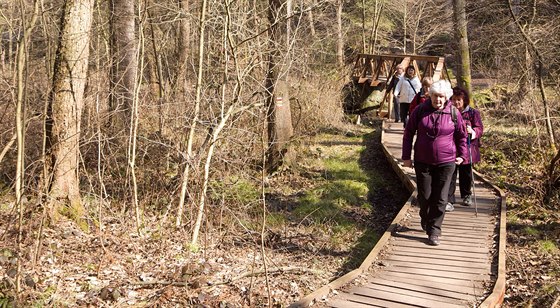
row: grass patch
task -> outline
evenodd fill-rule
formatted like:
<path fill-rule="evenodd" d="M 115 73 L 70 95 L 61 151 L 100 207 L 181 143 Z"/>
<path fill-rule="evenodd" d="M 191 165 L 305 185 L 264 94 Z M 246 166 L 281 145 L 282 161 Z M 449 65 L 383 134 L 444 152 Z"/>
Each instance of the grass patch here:
<path fill-rule="evenodd" d="M 540 232 L 536 229 L 532 227 L 525 227 L 523 230 L 524 233 L 530 236 L 538 236 Z"/>
<path fill-rule="evenodd" d="M 210 184 L 211 198 L 218 200 L 223 196 L 227 201 L 242 204 L 247 204 L 255 202 L 255 200 L 259 200 L 261 196 L 261 192 L 260 187 L 258 187 L 254 184 L 241 178 L 235 177 L 230 177 L 219 181 L 212 181 Z"/>
<path fill-rule="evenodd" d="M 540 252 L 550 254 L 558 254 L 559 250 L 559 249 L 554 241 L 548 240 L 540 240 L 538 244 Z"/>
<path fill-rule="evenodd" d="M 307 192 L 299 199 L 297 207 L 294 212 L 297 218 L 307 220 L 317 224 L 324 224 L 324 223 L 346 227 L 352 223 L 346 214 L 354 208 L 370 208 L 367 197 L 369 191 L 368 186 L 369 177 L 360 167 L 358 163 L 358 158 L 360 153 L 363 149 L 356 150 L 332 155 L 324 161 L 324 172 L 326 181 L 322 181 L 319 185 Z M 342 230 L 335 227 L 333 230 Z"/>

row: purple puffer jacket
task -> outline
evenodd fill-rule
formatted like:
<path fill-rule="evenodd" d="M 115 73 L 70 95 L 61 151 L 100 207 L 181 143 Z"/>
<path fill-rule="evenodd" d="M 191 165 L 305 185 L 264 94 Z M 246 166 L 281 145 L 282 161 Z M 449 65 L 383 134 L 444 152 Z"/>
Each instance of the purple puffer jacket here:
<path fill-rule="evenodd" d="M 423 163 L 431 165 L 439 165 L 454 162 L 456 157 L 461 157 L 465 160 L 468 160 L 468 152 L 466 143 L 467 139 L 467 132 L 461 116 L 457 116 L 457 125 L 454 124 L 451 113 L 451 101 L 447 102 L 443 110 L 439 111 L 432 107 L 430 98 L 413 110 L 404 132 L 402 150 L 402 160 L 411 160 L 412 143 L 414 135 L 417 134 L 416 141 L 414 145 L 414 160 Z M 417 115 L 418 111 L 423 114 Z"/>
<path fill-rule="evenodd" d="M 461 113 L 463 121 L 466 126 L 471 126 L 474 131 L 476 135 L 475 138 L 470 141 L 470 148 L 472 159 L 472 163 L 476 163 L 481 160 L 480 151 L 480 138 L 483 133 L 483 126 L 480 113 L 479 111 L 469 106 L 467 106 Z M 469 164 L 469 158 L 462 163 L 465 164 Z"/>

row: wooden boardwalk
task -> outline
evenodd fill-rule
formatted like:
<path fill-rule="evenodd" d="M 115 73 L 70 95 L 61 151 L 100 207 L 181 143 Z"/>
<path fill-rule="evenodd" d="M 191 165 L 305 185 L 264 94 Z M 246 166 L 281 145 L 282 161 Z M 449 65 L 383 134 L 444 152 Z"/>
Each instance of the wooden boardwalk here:
<path fill-rule="evenodd" d="M 384 122 L 383 128 L 382 141 L 387 158 L 404 183 L 413 193 L 391 225 L 359 268 L 332 282 L 300 300 L 292 306 L 307 306 L 314 303 L 331 307 L 347 308 L 374 307 L 493 307 L 502 302 L 505 289 L 505 200 L 502 192 L 477 174 L 475 182 L 478 216 L 475 212 L 475 206 L 467 207 L 456 203 L 454 211 L 446 214 L 442 228 L 441 245 L 436 247 L 427 245 L 427 236 L 420 226 L 418 207 L 413 205 L 416 195 L 413 169 L 403 168 L 400 162 L 402 138 L 402 123 L 394 123 Z"/>

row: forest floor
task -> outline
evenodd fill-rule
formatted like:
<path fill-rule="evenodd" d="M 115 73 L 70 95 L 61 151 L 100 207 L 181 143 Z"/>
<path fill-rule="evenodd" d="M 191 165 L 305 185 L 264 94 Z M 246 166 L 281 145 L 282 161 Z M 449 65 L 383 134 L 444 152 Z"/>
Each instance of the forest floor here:
<path fill-rule="evenodd" d="M 173 228 L 171 222 L 162 223 L 161 217 L 146 218 L 143 236 L 138 236 L 132 215 L 123 215 L 118 212 L 104 212 L 102 229 L 94 227 L 87 233 L 69 222 L 61 222 L 54 228 L 44 227 L 41 243 L 37 243 L 41 218 L 40 210 L 26 215 L 22 261 L 22 303 L 17 307 L 267 307 L 269 298 L 273 307 L 285 307 L 328 282 L 357 267 L 375 243 L 409 195 L 387 163 L 380 146 L 380 121 L 374 121 L 371 126 L 353 126 L 344 131 L 325 132 L 298 142 L 298 165 L 268 178 L 266 190 L 266 227 L 263 232 L 257 214 L 252 221 L 242 215 L 243 208 L 216 206 L 208 210 L 215 216 L 207 224 L 198 250 L 192 249 L 188 241 L 190 232 Z M 500 183 L 508 193 L 508 277 L 504 307 L 551 307 L 558 305 L 560 290 L 559 275 L 559 217 L 550 211 L 531 210 L 522 205 L 524 194 L 531 192 L 523 185 L 533 185 L 517 169 L 500 170 L 491 166 L 505 144 L 497 127 L 489 127 L 485 145 L 489 163 L 480 168 L 497 182 L 505 171 L 516 173 L 520 183 Z M 16 221 L 8 202 L 1 202 L 0 210 L 0 307 L 14 299 L 16 265 Z M 263 202 L 258 201 L 245 210 L 257 213 Z M 536 171 L 529 168 L 522 170 L 528 174 Z"/>
<path fill-rule="evenodd" d="M 380 121 L 371 127 L 349 126 L 347 130 L 325 132 L 298 142 L 298 165 L 268 178 L 266 190 L 267 219 L 264 233 L 257 214 L 254 220 L 247 220 L 239 208 L 215 207 L 209 210 L 215 216 L 205 229 L 198 250 L 191 249 L 187 232 L 174 230 L 169 222 L 162 224 L 161 217 L 146 218 L 143 236 L 138 236 L 132 215 L 104 211 L 101 230 L 93 224 L 89 232 L 82 231 L 72 222 L 59 222 L 55 228 L 45 227 L 38 245 L 41 216 L 41 210 L 26 214 L 21 272 L 22 298 L 18 306 L 55 307 L 266 307 L 269 297 L 273 307 L 285 307 L 333 279 L 357 267 L 369 252 L 409 195 L 386 161 L 380 146 Z M 17 223 L 6 199 L 0 209 L 0 305 L 13 301 L 15 290 Z M 263 201 L 258 201 L 246 210 L 257 212 Z"/>
<path fill-rule="evenodd" d="M 506 280 L 506 290 L 503 307 L 560 307 L 560 224 L 559 199 L 553 200 L 545 206 L 542 201 L 549 156 L 543 151 L 539 151 L 546 142 L 546 137 L 539 136 L 530 121 L 525 121 L 526 115 L 499 113 L 490 110 L 480 110 L 485 116 L 484 132 L 481 149 L 482 161 L 476 168 L 506 193 L 507 203 L 507 228 L 506 265 L 507 269 Z"/>

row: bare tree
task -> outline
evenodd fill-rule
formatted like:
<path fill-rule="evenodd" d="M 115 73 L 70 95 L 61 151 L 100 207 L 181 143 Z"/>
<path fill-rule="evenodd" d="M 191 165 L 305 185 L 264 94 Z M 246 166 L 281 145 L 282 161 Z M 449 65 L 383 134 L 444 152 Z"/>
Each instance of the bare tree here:
<path fill-rule="evenodd" d="M 454 17 L 455 25 L 455 35 L 458 46 L 458 59 L 459 59 L 457 79 L 458 84 L 466 89 L 471 94 L 471 66 L 467 27 L 467 22 L 465 8 L 465 0 L 453 0 Z"/>
<path fill-rule="evenodd" d="M 48 162 L 52 172 L 52 180 L 49 191 L 50 195 L 50 209 L 51 217 L 55 218 L 62 210 L 61 205 L 68 205 L 69 211 L 65 213 L 76 220 L 81 221 L 84 210 L 80 195 L 78 168 L 79 142 L 81 131 L 81 119 L 83 106 L 84 90 L 86 80 L 89 56 L 89 45 L 93 6 L 93 0 L 65 0 L 60 25 L 60 34 L 54 67 L 52 89 L 50 93 L 47 120 L 47 144 L 50 156 Z"/>
<path fill-rule="evenodd" d="M 177 77 L 177 85 L 180 93 L 184 95 L 187 89 L 187 82 L 188 58 L 190 48 L 190 20 L 187 14 L 190 8 L 189 0 L 179 0 L 179 4 L 181 16 L 179 23 L 179 28 L 177 50 L 177 62 L 178 62 L 176 75 Z"/>
<path fill-rule="evenodd" d="M 336 22 L 337 28 L 337 48 L 336 52 L 337 56 L 337 61 L 340 66 L 344 66 L 344 47 L 343 24 L 343 15 L 344 1 L 342 0 L 337 0 L 336 3 L 336 18 L 337 24 Z"/>
<path fill-rule="evenodd" d="M 185 167 L 182 176 L 182 180 L 176 222 L 176 227 L 180 227 L 184 209 L 184 205 L 191 167 L 193 163 L 193 145 L 195 137 L 196 126 L 200 116 L 200 110 L 202 97 L 203 67 L 205 52 L 204 46 L 205 42 L 204 38 L 206 27 L 206 20 L 207 0 L 202 0 L 200 11 L 199 30 L 198 59 L 198 67 L 196 89 L 196 93 L 193 116 L 188 136 Z M 193 243 L 195 238 L 193 233 Z"/>
<path fill-rule="evenodd" d="M 116 129 L 124 128 L 130 117 L 131 108 L 137 76 L 137 46 L 135 36 L 135 15 L 134 6 L 136 1 L 132 0 L 110 0 L 110 28 L 111 42 L 110 47 L 112 57 L 110 71 L 110 88 L 109 109 L 114 112 L 114 117 L 111 118 L 111 122 L 117 122 Z M 109 123 L 113 125 L 116 123 Z"/>

